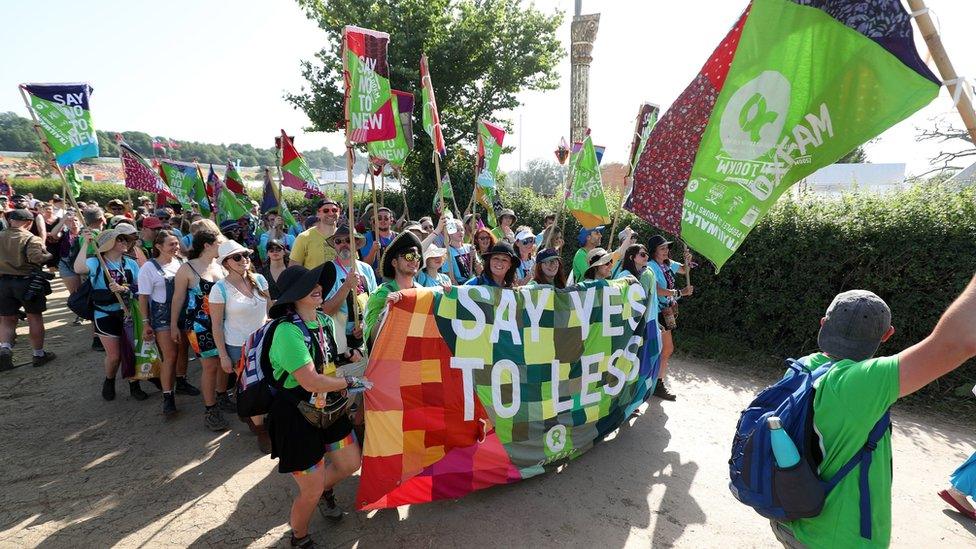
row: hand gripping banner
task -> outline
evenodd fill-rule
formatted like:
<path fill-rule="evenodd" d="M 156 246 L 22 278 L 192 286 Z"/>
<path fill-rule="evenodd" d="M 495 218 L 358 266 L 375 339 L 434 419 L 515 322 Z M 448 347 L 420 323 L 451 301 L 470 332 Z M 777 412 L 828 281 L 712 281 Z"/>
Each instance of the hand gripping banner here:
<path fill-rule="evenodd" d="M 566 291 L 542 285 L 514 290 L 472 286 L 456 286 L 446 293 L 431 289 L 407 290 L 401 300 L 390 307 L 373 348 L 365 375 L 375 384 L 366 394 L 366 432 L 357 507 L 366 510 L 458 497 L 493 485 L 510 483 L 543 473 L 564 461 L 579 456 L 617 428 L 641 404 L 656 380 L 660 347 L 655 319 L 645 319 L 647 292 L 633 279 L 588 282 Z"/>

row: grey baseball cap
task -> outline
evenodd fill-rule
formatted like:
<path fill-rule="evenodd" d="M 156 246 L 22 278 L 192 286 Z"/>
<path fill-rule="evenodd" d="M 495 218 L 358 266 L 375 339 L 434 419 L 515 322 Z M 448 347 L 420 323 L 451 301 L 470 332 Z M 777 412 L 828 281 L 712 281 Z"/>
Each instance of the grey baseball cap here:
<path fill-rule="evenodd" d="M 824 322 L 818 336 L 818 344 L 821 351 L 837 359 L 848 359 L 856 361 L 862 361 L 873 357 L 880 345 L 881 339 L 891 326 L 891 312 L 889 307 L 882 299 L 872 292 L 864 290 L 851 290 L 837 295 L 827 309 Z"/>

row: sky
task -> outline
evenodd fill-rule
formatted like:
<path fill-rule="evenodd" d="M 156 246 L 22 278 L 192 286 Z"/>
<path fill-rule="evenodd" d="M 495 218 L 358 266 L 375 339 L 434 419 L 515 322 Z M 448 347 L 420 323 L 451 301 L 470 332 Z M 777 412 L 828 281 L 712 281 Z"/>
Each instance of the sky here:
<path fill-rule="evenodd" d="M 300 150 L 326 146 L 336 152 L 343 146 L 341 133 L 305 133 L 309 119 L 283 99 L 284 94 L 302 89 L 301 61 L 311 59 L 324 44 L 324 34 L 292 0 L 174 0 L 159 2 L 48 0 L 40 13 L 35 2 L 0 1 L 0 21 L 23 23 L 5 26 L 0 65 L 0 110 L 27 115 L 16 83 L 89 81 L 94 89 L 92 104 L 95 127 L 108 130 L 136 130 L 175 139 L 219 143 L 248 143 L 266 149 L 281 127 L 296 135 Z M 590 73 L 590 125 L 595 144 L 607 146 L 604 162 L 626 160 L 638 105 L 647 100 L 666 109 L 691 80 L 745 7 L 746 0 L 686 0 L 682 2 L 639 0 L 583 0 L 583 13 L 602 13 Z M 560 64 L 561 87 L 553 91 L 521 93 L 522 107 L 498 115 L 513 122 L 513 132 L 504 143 L 516 149 L 502 157 L 501 169 L 514 170 L 535 158 L 551 159 L 561 136 L 569 137 L 569 55 Z M 940 116 L 962 126 L 944 89 L 937 101 L 886 132 L 866 149 L 871 162 L 906 162 L 910 175 L 925 172 L 940 146 L 915 143 L 916 127 L 929 127 Z M 959 75 L 976 76 L 976 51 L 968 39 L 972 20 L 976 20 L 976 1 L 930 0 L 926 2 L 937 16 L 944 43 Z M 536 7 L 546 12 L 573 11 L 573 0 L 535 0 Z M 559 32 L 569 50 L 569 16 Z M 924 60 L 928 58 L 923 41 L 915 36 Z M 389 47 L 398 47 L 395 34 Z"/>

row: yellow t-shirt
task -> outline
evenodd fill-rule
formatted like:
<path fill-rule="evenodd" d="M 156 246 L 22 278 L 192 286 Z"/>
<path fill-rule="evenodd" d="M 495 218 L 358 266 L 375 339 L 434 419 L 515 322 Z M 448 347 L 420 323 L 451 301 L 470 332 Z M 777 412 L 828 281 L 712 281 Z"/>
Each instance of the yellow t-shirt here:
<path fill-rule="evenodd" d="M 290 253 L 290 259 L 292 264 L 299 264 L 309 269 L 312 269 L 327 262 L 331 261 L 336 257 L 336 253 L 335 249 L 327 244 L 326 239 L 328 235 L 323 235 L 316 226 L 313 227 L 299 234 L 296 238 Z"/>

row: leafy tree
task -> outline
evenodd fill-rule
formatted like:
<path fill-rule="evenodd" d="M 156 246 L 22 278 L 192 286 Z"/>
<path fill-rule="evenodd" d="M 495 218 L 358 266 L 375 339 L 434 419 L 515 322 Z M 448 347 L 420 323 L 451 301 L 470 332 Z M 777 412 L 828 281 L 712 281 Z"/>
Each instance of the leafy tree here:
<path fill-rule="evenodd" d="M 558 187 L 563 184 L 566 176 L 566 167 L 554 162 L 542 159 L 529 160 L 523 172 L 515 171 L 508 174 L 508 180 L 513 181 L 518 181 L 521 187 L 531 188 L 534 193 L 548 196 L 552 196 Z"/>
<path fill-rule="evenodd" d="M 860 145 L 836 162 L 842 164 L 853 163 L 864 163 L 868 162 L 867 155 L 863 145 Z"/>
<path fill-rule="evenodd" d="M 0 150 L 9 151 L 32 152 L 37 152 L 41 151 L 41 146 L 30 119 L 20 117 L 12 112 L 0 113 Z"/>
<path fill-rule="evenodd" d="M 326 47 L 316 54 L 316 62 L 303 62 L 303 74 L 309 86 L 285 97 L 309 116 L 315 130 L 333 131 L 344 126 L 344 97 L 341 52 L 343 26 L 351 24 L 391 33 L 391 42 L 388 52 L 391 86 L 396 89 L 415 91 L 416 149 L 406 164 L 407 187 L 428 204 L 435 190 L 430 139 L 420 128 L 421 97 L 418 61 L 422 52 L 427 55 L 444 134 L 449 151 L 461 144 L 474 145 L 476 123 L 480 118 L 507 125 L 496 118 L 495 112 L 518 107 L 517 94 L 523 90 L 549 90 L 558 86 L 557 63 L 566 54 L 557 35 L 563 13 L 547 14 L 518 0 L 311 0 L 296 0 L 309 18 L 316 21 L 326 34 Z M 460 183 L 451 171 L 456 193 Z M 469 181 L 473 175 L 465 173 L 460 176 Z"/>

